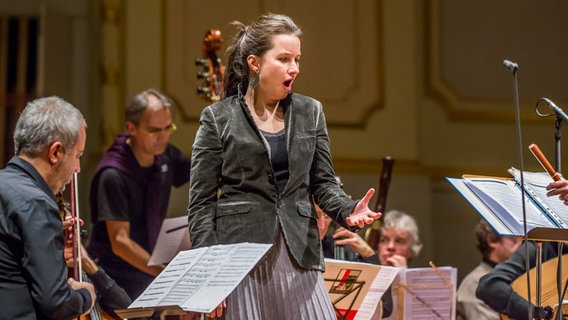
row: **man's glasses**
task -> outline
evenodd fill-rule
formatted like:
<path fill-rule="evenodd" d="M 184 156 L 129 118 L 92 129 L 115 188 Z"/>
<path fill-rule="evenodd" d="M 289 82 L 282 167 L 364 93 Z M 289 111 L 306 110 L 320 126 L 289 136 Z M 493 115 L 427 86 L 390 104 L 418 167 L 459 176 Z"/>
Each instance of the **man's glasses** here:
<path fill-rule="evenodd" d="M 138 127 L 143 131 L 152 136 L 156 137 L 162 134 L 170 134 L 178 129 L 174 122 L 164 128 L 147 128 L 140 126 L 136 126 Z"/>

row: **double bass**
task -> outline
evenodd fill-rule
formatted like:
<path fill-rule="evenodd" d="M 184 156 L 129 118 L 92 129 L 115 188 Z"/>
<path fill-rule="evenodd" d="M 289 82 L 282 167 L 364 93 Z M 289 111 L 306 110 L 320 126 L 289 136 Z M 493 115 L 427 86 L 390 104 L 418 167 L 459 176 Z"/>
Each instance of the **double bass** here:
<path fill-rule="evenodd" d="M 203 67 L 203 71 L 197 72 L 197 78 L 204 81 L 204 85 L 197 88 L 197 92 L 202 95 L 211 102 L 216 102 L 220 100 L 223 86 L 224 67 L 216 53 L 220 48 L 223 41 L 220 30 L 215 29 L 209 29 L 204 36 L 202 46 L 202 57 L 195 60 L 195 65 Z"/>

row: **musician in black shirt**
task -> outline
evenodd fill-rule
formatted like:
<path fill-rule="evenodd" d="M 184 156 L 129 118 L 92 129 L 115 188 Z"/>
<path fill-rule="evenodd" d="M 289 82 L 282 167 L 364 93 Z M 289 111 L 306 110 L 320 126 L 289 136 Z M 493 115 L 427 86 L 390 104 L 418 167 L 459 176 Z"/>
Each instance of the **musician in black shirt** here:
<path fill-rule="evenodd" d="M 47 97 L 29 102 L 21 114 L 14 131 L 15 155 L 0 173 L 0 298 L 0 308 L 3 319 L 72 319 L 90 311 L 95 301 L 95 292 L 92 284 L 78 282 L 67 278 L 67 271 L 63 254 L 64 244 L 61 220 L 55 194 L 62 191 L 71 180 L 73 174 L 80 171 L 80 158 L 83 153 L 86 139 L 86 123 L 79 110 L 58 97 Z"/>

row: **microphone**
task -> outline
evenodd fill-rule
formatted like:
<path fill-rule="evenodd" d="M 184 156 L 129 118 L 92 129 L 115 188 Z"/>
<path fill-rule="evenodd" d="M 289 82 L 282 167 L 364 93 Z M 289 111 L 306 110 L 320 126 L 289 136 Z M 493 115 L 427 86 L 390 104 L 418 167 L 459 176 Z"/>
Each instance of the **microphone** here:
<path fill-rule="evenodd" d="M 518 69 L 518 64 L 513 62 L 506 59 L 503 61 L 503 65 L 506 67 L 510 70 L 514 72 Z"/>
<path fill-rule="evenodd" d="M 548 98 L 540 98 L 543 100 L 551 107 L 558 117 L 565 121 L 568 121 L 568 117 L 564 111 Z"/>

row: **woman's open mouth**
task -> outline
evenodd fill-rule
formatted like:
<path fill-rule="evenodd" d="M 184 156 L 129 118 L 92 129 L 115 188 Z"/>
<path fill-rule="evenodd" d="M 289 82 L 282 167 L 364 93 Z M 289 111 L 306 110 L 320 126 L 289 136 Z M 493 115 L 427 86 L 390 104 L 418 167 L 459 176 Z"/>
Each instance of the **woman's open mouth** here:
<path fill-rule="evenodd" d="M 293 81 L 293 79 L 289 79 L 291 80 L 287 80 L 283 83 L 286 89 L 291 90 L 291 86 Z"/>

